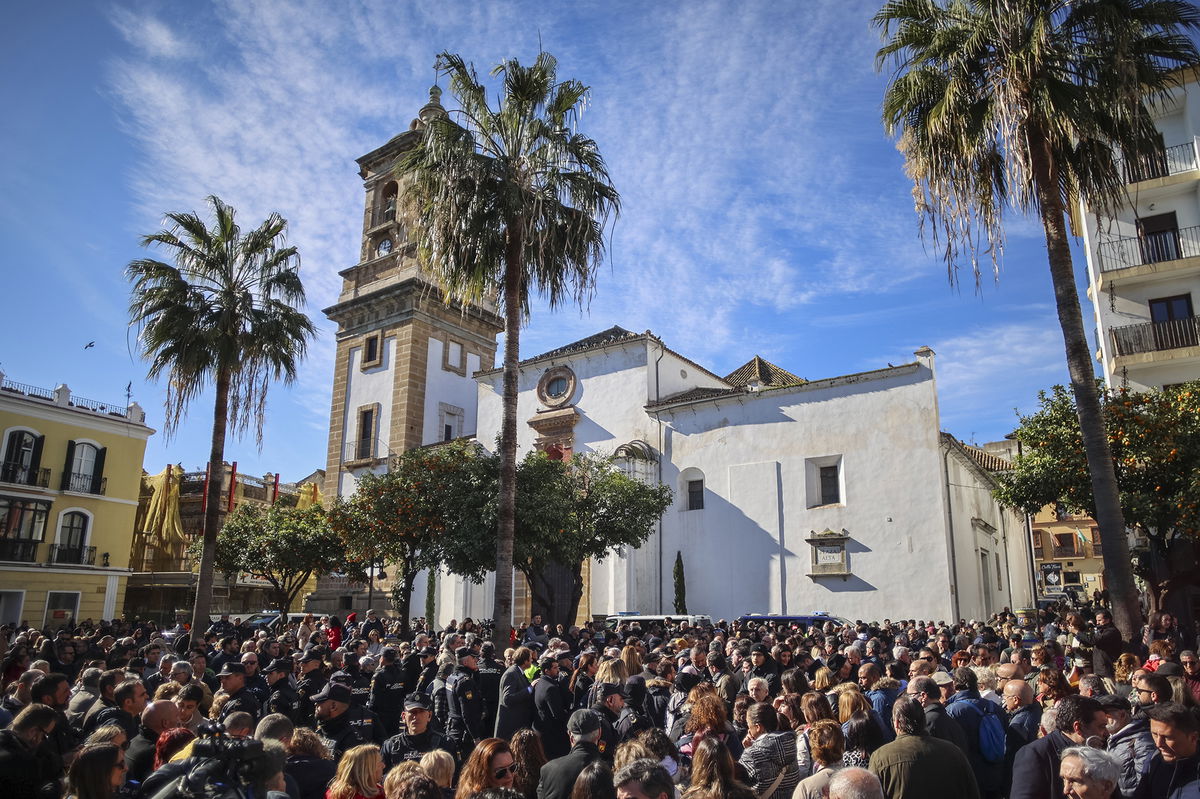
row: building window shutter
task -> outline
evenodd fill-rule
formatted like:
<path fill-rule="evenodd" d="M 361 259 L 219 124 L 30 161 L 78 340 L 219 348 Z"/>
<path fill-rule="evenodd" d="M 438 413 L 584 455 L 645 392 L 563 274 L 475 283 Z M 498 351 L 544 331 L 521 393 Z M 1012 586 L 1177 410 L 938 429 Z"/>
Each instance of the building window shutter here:
<path fill-rule="evenodd" d="M 71 484 L 71 478 L 74 464 L 75 442 L 72 440 L 67 442 L 66 454 L 60 486 L 60 490 L 67 491 Z"/>
<path fill-rule="evenodd" d="M 40 468 L 40 460 L 42 455 L 45 438 L 44 434 L 35 437 L 31 458 L 30 469 L 31 485 L 36 481 L 36 474 Z"/>
<path fill-rule="evenodd" d="M 97 450 L 91 481 L 91 494 L 100 494 L 101 492 L 106 451 L 106 447 L 102 447 Z"/>

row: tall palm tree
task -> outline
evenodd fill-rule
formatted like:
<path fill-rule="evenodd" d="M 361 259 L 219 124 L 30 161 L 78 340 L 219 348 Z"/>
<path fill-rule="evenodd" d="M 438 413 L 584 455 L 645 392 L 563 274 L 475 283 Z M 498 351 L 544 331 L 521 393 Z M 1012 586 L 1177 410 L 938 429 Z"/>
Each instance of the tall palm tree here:
<path fill-rule="evenodd" d="M 299 254 L 294 246 L 285 246 L 286 220 L 274 212 L 254 230 L 244 233 L 236 223 L 234 210 L 215 196 L 208 197 L 213 215 L 211 228 L 197 213 L 167 213 L 168 228 L 142 238 L 142 246 L 155 246 L 167 252 L 174 264 L 148 258 L 131 261 L 125 272 L 132 285 L 130 313 L 132 323 L 140 327 L 138 339 L 143 356 L 150 361 L 149 378 L 167 377 L 164 426 L 168 436 L 177 429 L 190 403 L 212 382 L 215 392 L 202 553 L 192 623 L 193 632 L 202 633 L 209 625 L 216 539 L 219 531 L 225 441 L 228 428 L 243 433 L 253 420 L 260 449 L 268 386 L 272 379 L 291 383 L 315 329 L 301 309 L 306 296 L 299 276 Z"/>
<path fill-rule="evenodd" d="M 502 77 L 503 91 L 494 109 L 474 68 L 457 55 L 442 53 L 437 60 L 438 73 L 448 76 L 450 89 L 461 107 L 452 116 L 442 113 L 429 116 L 421 141 L 398 165 L 397 174 L 407 182 L 402 205 L 421 260 L 449 299 L 476 303 L 494 294 L 503 305 L 505 329 L 499 520 L 493 617 L 497 644 L 507 645 L 512 609 L 512 567 L 516 480 L 516 416 L 520 325 L 529 318 L 531 294 L 544 295 L 552 309 L 568 301 L 585 302 L 594 288 L 595 271 L 603 256 L 605 228 L 619 211 L 619 198 L 596 143 L 575 130 L 589 88 L 576 80 L 558 80 L 556 59 L 542 51 L 530 67 L 508 59 L 491 72 Z"/>
<path fill-rule="evenodd" d="M 885 39 L 876 63 L 895 67 L 883 101 L 883 121 L 888 134 L 898 137 L 924 230 L 927 222 L 953 276 L 960 263 L 969 262 L 979 280 L 979 254 L 995 263 L 1002 244 L 1002 212 L 1037 213 L 1043 227 L 1058 314 L 1093 487 L 1107 580 L 1113 597 L 1115 623 L 1128 638 L 1140 623 L 1122 514 L 1074 277 L 1066 217 L 1078 200 L 1109 215 L 1125 197 L 1118 157 L 1137 158 L 1159 147 L 1149 110 L 1180 83 L 1180 69 L 1198 64 L 1197 51 L 1187 34 L 1199 27 L 1196 7 L 1176 0 L 892 0 L 874 18 Z"/>

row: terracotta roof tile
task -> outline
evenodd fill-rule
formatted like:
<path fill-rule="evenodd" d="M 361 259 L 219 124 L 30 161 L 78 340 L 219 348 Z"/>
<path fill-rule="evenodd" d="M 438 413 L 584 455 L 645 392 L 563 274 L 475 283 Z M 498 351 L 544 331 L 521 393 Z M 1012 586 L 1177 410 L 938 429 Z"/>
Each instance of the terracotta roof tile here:
<path fill-rule="evenodd" d="M 761 386 L 776 386 L 801 384 L 807 382 L 804 378 L 798 376 L 756 355 L 750 361 L 736 369 L 723 379 L 731 385 L 742 387 L 754 384 Z"/>

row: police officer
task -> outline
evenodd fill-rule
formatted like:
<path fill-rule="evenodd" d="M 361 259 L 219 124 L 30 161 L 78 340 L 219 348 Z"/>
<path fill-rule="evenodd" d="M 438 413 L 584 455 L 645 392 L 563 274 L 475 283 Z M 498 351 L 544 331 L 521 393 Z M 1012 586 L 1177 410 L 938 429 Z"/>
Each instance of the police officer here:
<path fill-rule="evenodd" d="M 387 648 L 382 651 L 381 659 L 382 665 L 375 672 L 371 684 L 368 706 L 380 719 L 388 736 L 392 736 L 400 731 L 400 724 L 404 706 L 404 698 L 408 693 L 404 670 L 400 664 L 397 649 Z"/>
<path fill-rule="evenodd" d="M 418 665 L 417 676 L 414 689 L 428 694 L 432 684 L 438 675 L 437 655 L 438 651 L 435 647 L 427 646 L 418 651 Z"/>
<path fill-rule="evenodd" d="M 351 690 L 354 705 L 366 707 L 370 694 L 370 676 L 363 673 L 359 666 L 359 656 L 353 653 L 347 653 L 344 657 L 342 669 L 331 676 L 330 681 L 339 682 L 347 685 Z"/>
<path fill-rule="evenodd" d="M 458 665 L 453 674 L 449 676 L 445 690 L 448 702 L 448 716 L 447 733 L 451 740 L 459 744 L 459 751 L 465 756 L 482 737 L 483 699 L 474 678 L 477 663 L 475 653 L 469 646 L 456 648 L 455 655 Z"/>
<path fill-rule="evenodd" d="M 432 712 L 428 696 L 421 693 L 410 693 L 404 702 L 403 725 L 400 732 L 388 739 L 382 746 L 381 754 L 385 769 L 390 769 L 399 763 L 406 761 L 418 761 L 427 752 L 437 749 L 445 750 L 453 756 L 457 756 L 453 745 L 444 734 L 431 727 Z"/>
<path fill-rule="evenodd" d="M 246 687 L 246 668 L 241 662 L 226 662 L 217 676 L 221 684 L 221 689 L 230 697 L 221 708 L 219 721 L 224 722 L 227 717 L 234 712 L 241 711 L 249 713 L 257 724 L 261 714 L 261 706 L 254 694 Z"/>
<path fill-rule="evenodd" d="M 497 711 L 499 702 L 500 682 L 505 666 L 495 659 L 495 647 L 492 642 L 488 641 L 483 643 L 480 651 L 482 656 L 478 659 L 475 681 L 478 686 L 484 702 L 482 729 L 489 731 L 494 730 Z"/>
<path fill-rule="evenodd" d="M 356 746 L 371 742 L 370 737 L 364 737 L 362 729 L 352 723 L 351 713 L 352 696 L 348 687 L 339 683 L 330 682 L 326 684 L 322 691 L 311 697 L 311 701 L 315 705 L 316 731 L 337 761 L 348 750 Z"/>
<path fill-rule="evenodd" d="M 246 670 L 246 689 L 253 694 L 261 706 L 265 706 L 270 694 L 270 687 L 268 682 L 260 672 L 260 666 L 267 665 L 265 661 L 260 661 L 260 655 L 255 652 L 247 652 L 241 656 L 241 662 Z"/>
<path fill-rule="evenodd" d="M 299 715 L 300 697 L 296 688 L 292 686 L 290 676 L 293 670 L 293 661 L 285 658 L 278 658 L 271 661 L 266 671 L 266 677 L 271 689 L 266 705 L 267 713 L 276 713 L 284 715 L 295 723 Z"/>
<path fill-rule="evenodd" d="M 297 692 L 300 699 L 299 716 L 295 723 L 307 726 L 311 726 L 314 720 L 314 707 L 311 700 L 326 687 L 327 681 L 324 671 L 324 666 L 322 657 L 318 650 L 309 650 L 304 653 L 300 660 L 300 669 L 301 675 L 297 685 Z"/>

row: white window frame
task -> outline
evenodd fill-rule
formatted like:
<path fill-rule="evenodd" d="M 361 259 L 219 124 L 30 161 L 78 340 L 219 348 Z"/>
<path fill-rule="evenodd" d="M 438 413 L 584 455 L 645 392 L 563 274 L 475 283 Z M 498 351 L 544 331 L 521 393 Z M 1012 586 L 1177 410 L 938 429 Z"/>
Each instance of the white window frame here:
<path fill-rule="evenodd" d="M 55 535 L 53 543 L 59 546 L 63 545 L 62 535 L 65 516 L 71 513 L 80 513 L 87 518 L 87 528 L 83 540 L 80 545 L 85 550 L 90 544 L 94 529 L 94 513 L 86 508 L 78 507 L 63 508 L 58 514 L 56 524 Z"/>
<path fill-rule="evenodd" d="M 52 594 L 72 594 L 76 597 L 74 611 L 70 618 L 77 620 L 79 615 L 81 602 L 81 591 L 76 591 L 51 589 L 46 591 L 43 606 L 43 618 L 41 627 L 44 629 L 49 625 L 49 614 L 50 610 L 49 601 Z"/>

